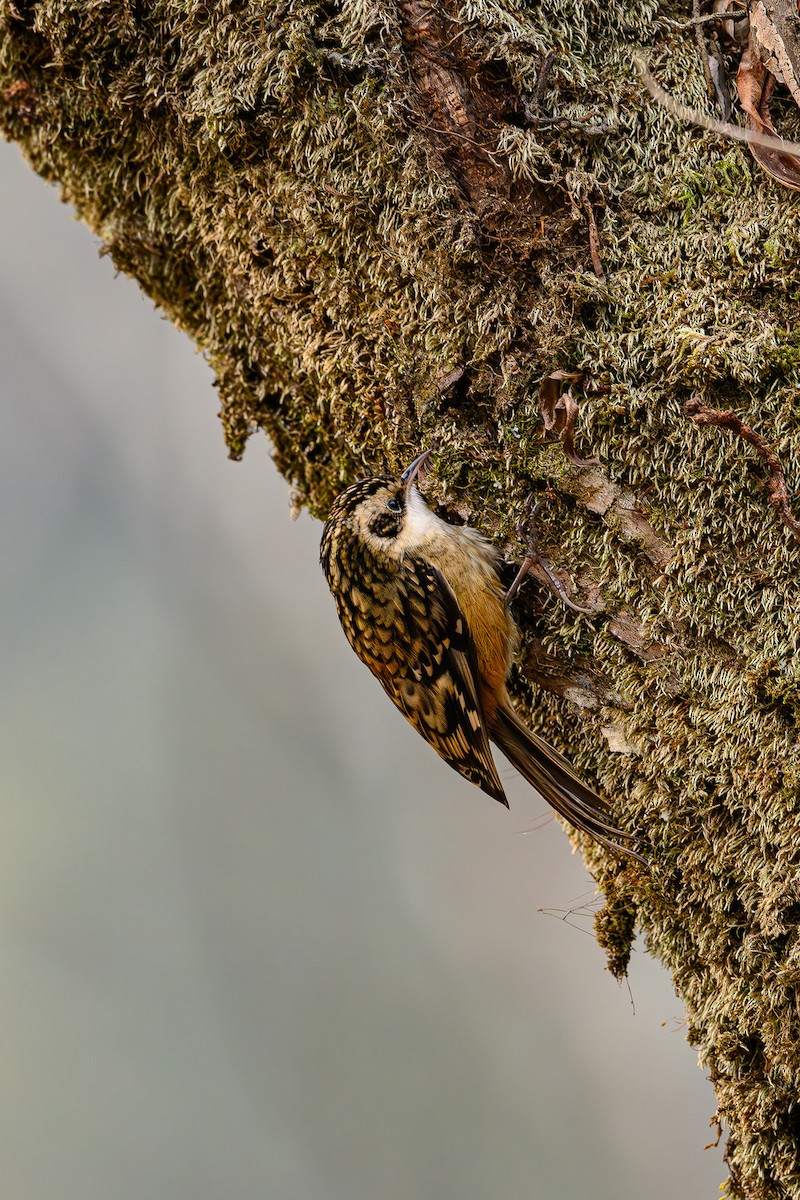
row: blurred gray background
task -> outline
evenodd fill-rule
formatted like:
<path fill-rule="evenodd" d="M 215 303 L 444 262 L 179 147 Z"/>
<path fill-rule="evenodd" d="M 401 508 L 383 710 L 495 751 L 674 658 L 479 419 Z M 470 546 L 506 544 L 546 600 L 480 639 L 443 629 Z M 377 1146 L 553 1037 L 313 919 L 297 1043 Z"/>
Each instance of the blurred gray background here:
<path fill-rule="evenodd" d="M 2 506 L 0 914 L 0 1186 L 4 1200 L 252 1200 L 517 1200 L 713 1198 L 724 1173 L 720 1151 L 704 1151 L 714 1096 L 684 1040 L 681 1009 L 665 972 L 640 950 L 633 959 L 629 991 L 613 982 L 590 935 L 594 886 L 543 803 L 506 767 L 510 815 L 450 771 L 402 720 L 344 642 L 317 560 L 320 527 L 306 516 L 290 523 L 287 486 L 274 470 L 265 438 L 254 438 L 241 465 L 226 460 L 210 370 L 189 344 L 98 252 L 97 243 L 9 145 L 0 144 L 0 502 Z"/>

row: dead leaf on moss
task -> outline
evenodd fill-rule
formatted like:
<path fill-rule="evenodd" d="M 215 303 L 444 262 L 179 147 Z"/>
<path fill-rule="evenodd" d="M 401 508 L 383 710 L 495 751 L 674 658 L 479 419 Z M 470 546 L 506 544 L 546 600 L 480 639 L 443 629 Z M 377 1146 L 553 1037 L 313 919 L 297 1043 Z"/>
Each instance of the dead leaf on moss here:
<path fill-rule="evenodd" d="M 764 163 L 754 148 L 772 151 L 784 158 L 788 156 L 800 164 L 800 143 L 787 141 L 776 134 L 770 122 L 768 128 L 763 122 L 761 96 L 753 101 L 754 110 L 762 124 L 760 129 L 755 121 L 745 130 L 731 123 L 719 121 L 708 115 L 681 103 L 662 88 L 654 78 L 641 54 L 633 53 L 632 58 L 648 91 L 663 108 L 679 119 L 733 141 L 746 143 L 762 167 Z M 774 176 L 789 187 L 796 188 L 796 184 L 785 179 L 780 175 Z M 790 165 L 786 173 L 789 178 L 793 177 L 798 167 Z M 745 78 L 745 90 L 749 84 Z M 769 173 L 773 174 L 772 170 L 765 166 Z"/>
<path fill-rule="evenodd" d="M 737 75 L 737 88 L 748 132 L 760 138 L 778 135 L 771 118 L 770 101 L 776 82 L 782 82 L 800 108 L 800 38 L 798 34 L 797 0 L 752 0 L 748 5 L 749 34 Z M 757 163 L 777 181 L 794 190 L 800 190 L 800 157 L 787 146 L 778 148 L 766 145 L 755 138 L 749 140 L 749 148 Z"/>
<path fill-rule="evenodd" d="M 569 390 L 562 391 L 564 382 L 575 382 L 581 378 L 580 373 L 557 370 L 541 381 L 540 388 L 539 405 L 546 431 L 558 434 L 562 441 L 565 457 L 576 466 L 585 467 L 599 464 L 599 459 L 595 458 L 584 459 L 579 457 L 574 449 L 575 424 L 579 411 L 579 405 Z"/>
<path fill-rule="evenodd" d="M 557 410 L 562 391 L 562 383 L 567 382 L 577 382 L 581 377 L 579 373 L 556 370 L 541 381 L 539 393 L 539 405 L 545 428 L 549 432 L 560 433 L 563 426 L 563 417 L 558 415 Z"/>
<path fill-rule="evenodd" d="M 778 136 L 771 118 L 769 104 L 776 81 L 776 76 L 764 66 L 752 33 L 742 57 L 737 74 L 737 87 L 747 129 L 759 135 Z M 800 191 L 800 157 L 783 149 L 777 149 L 748 138 L 749 148 L 756 162 L 769 174 L 785 186 Z"/>

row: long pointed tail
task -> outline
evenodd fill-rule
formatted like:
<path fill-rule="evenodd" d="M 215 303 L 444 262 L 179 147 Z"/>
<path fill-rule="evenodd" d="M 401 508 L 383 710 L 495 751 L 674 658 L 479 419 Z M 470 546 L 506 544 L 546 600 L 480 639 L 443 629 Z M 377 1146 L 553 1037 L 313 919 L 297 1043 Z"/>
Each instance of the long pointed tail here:
<path fill-rule="evenodd" d="M 607 847 L 646 864 L 645 859 L 628 843 L 635 843 L 635 836 L 619 829 L 611 821 L 605 804 L 600 797 L 578 778 L 568 761 L 527 727 L 510 707 L 502 704 L 497 711 L 491 738 L 523 776 L 563 818 Z"/>

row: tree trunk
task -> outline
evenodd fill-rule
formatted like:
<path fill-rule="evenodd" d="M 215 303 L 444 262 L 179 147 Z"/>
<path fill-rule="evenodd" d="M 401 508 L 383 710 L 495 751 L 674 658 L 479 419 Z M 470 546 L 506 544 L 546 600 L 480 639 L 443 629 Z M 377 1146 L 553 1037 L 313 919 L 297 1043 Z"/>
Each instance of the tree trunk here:
<path fill-rule="evenodd" d="M 429 3 L 425 0 L 166 3 L 161 0 L 0 0 L 0 125 L 102 238 L 108 253 L 205 352 L 218 376 L 226 438 L 236 456 L 256 426 L 267 431 L 300 503 L 323 516 L 334 493 L 362 473 L 401 468 L 424 446 L 436 449 L 427 495 L 454 519 L 467 519 L 520 557 L 516 525 L 530 490 L 541 496 L 539 540 L 564 588 L 589 614 L 571 611 L 549 590 L 524 589 L 517 609 L 524 638 L 514 691 L 532 719 L 612 801 L 619 821 L 640 831 L 651 866 L 622 864 L 592 843 L 581 846 L 608 899 L 597 928 L 615 971 L 624 971 L 635 924 L 670 971 L 688 1012 L 688 1036 L 713 1079 L 727 1136 L 731 1196 L 769 1198 L 800 1195 L 800 715 L 798 545 L 775 463 L 797 483 L 800 229 L 796 197 L 759 172 L 744 149 L 678 124 L 643 93 L 630 57 L 642 45 L 657 76 L 690 105 L 707 104 L 693 31 L 664 18 L 655 0 Z M 554 408 L 566 372 L 579 410 L 571 455 L 569 414 Z"/>

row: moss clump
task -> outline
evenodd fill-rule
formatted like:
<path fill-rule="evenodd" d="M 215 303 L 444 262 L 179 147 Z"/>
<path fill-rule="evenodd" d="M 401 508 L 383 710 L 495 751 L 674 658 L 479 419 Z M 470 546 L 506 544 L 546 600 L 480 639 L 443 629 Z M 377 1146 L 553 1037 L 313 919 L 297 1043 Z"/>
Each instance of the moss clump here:
<path fill-rule="evenodd" d="M 611 882 L 607 882 L 605 889 L 606 902 L 595 916 L 595 931 L 598 943 L 606 952 L 610 972 L 619 980 L 626 976 L 634 939 L 637 914 L 637 905 L 630 887 L 618 886 Z"/>

